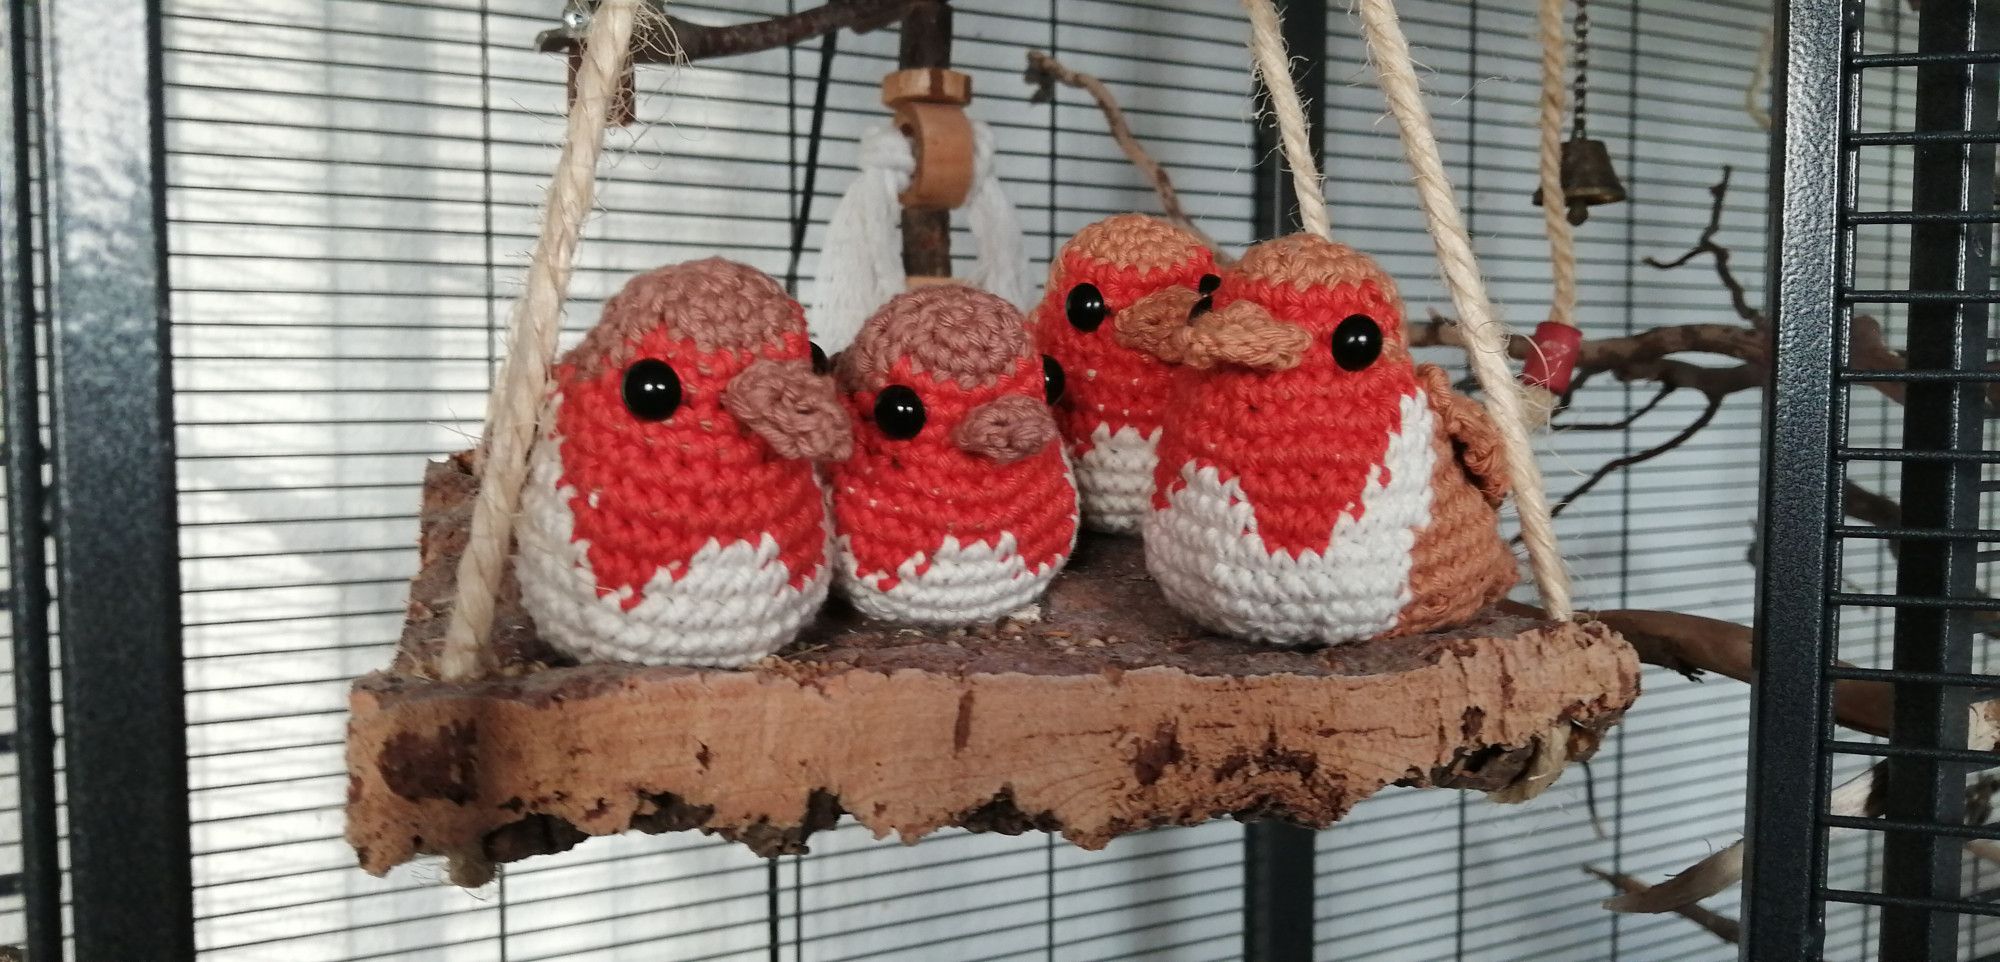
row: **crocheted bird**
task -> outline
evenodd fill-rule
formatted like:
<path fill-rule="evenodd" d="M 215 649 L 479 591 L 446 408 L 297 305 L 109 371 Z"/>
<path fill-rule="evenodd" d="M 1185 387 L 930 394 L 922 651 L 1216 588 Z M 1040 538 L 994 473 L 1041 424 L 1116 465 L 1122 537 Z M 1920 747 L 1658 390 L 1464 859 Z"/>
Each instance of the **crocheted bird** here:
<path fill-rule="evenodd" d="M 1396 287 L 1373 260 L 1347 247 L 1304 233 L 1253 246 L 1211 294 L 1164 291 L 1118 327 L 1121 340 L 1184 368 L 1169 404 L 1144 542 L 1148 566 L 1171 604 L 1214 630 L 1276 644 L 1330 643 L 1430 630 L 1462 621 L 1503 595 L 1516 579 L 1515 561 L 1497 532 L 1497 508 L 1508 489 L 1497 432 L 1478 403 L 1452 391 L 1441 368 L 1411 364 Z"/>
<path fill-rule="evenodd" d="M 1215 282 L 1213 253 L 1190 233 L 1161 220 L 1138 214 L 1120 214 L 1087 226 L 1068 241 L 1053 262 L 1042 301 L 1033 309 L 1032 326 L 1039 349 L 1048 357 L 1052 371 L 1066 379 L 1066 390 L 1055 406 L 1074 464 L 1086 527 L 1116 533 L 1138 532 L 1152 491 L 1156 450 L 1171 372 L 1170 366 L 1118 342 L 1114 334 L 1116 319 L 1149 294 L 1171 286 L 1192 291 Z"/>
<path fill-rule="evenodd" d="M 600 322 L 556 365 L 523 499 L 517 569 L 524 604 L 547 639 L 580 659 L 730 667 L 755 660 L 786 644 L 822 605 L 828 590 L 830 528 L 813 462 L 845 457 L 851 449 L 851 426 L 829 378 L 814 373 L 802 309 L 769 277 L 740 263 L 713 259 L 665 267 L 637 276 L 605 304 Z"/>
<path fill-rule="evenodd" d="M 855 455 L 830 469 L 840 586 L 858 610 L 874 618 L 922 624 L 969 624 L 993 619 L 1033 602 L 1062 567 L 1074 546 L 1078 520 L 1076 492 L 1046 398 L 1051 387 L 1040 356 L 1032 349 L 1020 312 L 999 297 L 967 287 L 948 285 L 919 288 L 893 298 L 865 322 L 852 344 L 838 358 L 836 374 L 856 427 Z"/>

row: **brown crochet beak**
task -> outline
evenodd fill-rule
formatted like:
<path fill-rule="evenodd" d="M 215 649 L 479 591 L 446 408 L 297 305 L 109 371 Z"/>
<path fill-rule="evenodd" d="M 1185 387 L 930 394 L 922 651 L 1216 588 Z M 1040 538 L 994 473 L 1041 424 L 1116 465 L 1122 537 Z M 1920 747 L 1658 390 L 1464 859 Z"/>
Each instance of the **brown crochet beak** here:
<path fill-rule="evenodd" d="M 1272 372 L 1296 366 L 1310 344 L 1310 337 L 1304 330 L 1275 318 L 1253 302 L 1237 301 L 1219 310 L 1208 309 L 1209 299 L 1188 288 L 1172 287 L 1145 296 L 1119 315 L 1116 327 L 1119 343 L 1152 355 L 1165 362 L 1206 369 L 1223 363 Z"/>
<path fill-rule="evenodd" d="M 984 403 L 971 410 L 952 432 L 952 442 L 967 452 L 1005 465 L 1041 451 L 1058 437 L 1057 426 L 1045 403 L 1041 400 L 1020 395 L 1008 395 Z"/>
<path fill-rule="evenodd" d="M 1119 312 L 1114 320 L 1116 339 L 1124 346 L 1153 356 L 1169 364 L 1182 364 L 1186 358 L 1190 319 L 1203 296 L 1193 289 L 1177 286 L 1171 286 L 1146 295 Z"/>
<path fill-rule="evenodd" d="M 1186 364 L 1204 368 L 1220 364 L 1230 364 L 1265 371 L 1287 370 L 1298 364 L 1311 343 L 1311 336 L 1301 328 L 1277 319 L 1262 307 L 1249 301 L 1236 301 L 1221 309 L 1203 314 L 1190 325 Z"/>
<path fill-rule="evenodd" d="M 759 360 L 735 376 L 724 391 L 723 405 L 739 422 L 766 440 L 779 457 L 820 461 L 843 461 L 852 451 L 852 425 L 830 378 L 813 374 L 807 362 Z"/>

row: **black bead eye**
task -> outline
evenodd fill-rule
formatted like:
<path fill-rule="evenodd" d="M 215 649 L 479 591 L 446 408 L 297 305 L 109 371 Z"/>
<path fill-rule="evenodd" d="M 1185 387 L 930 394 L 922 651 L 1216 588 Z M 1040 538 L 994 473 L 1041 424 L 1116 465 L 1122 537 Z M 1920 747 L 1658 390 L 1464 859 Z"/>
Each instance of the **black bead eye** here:
<path fill-rule="evenodd" d="M 830 369 L 830 362 L 824 350 L 815 342 L 809 342 L 811 358 L 812 369 L 815 374 L 826 375 Z"/>
<path fill-rule="evenodd" d="M 878 393 L 874 408 L 874 419 L 881 431 L 891 439 L 904 440 L 916 436 L 923 428 L 926 417 L 924 405 L 915 391 L 905 385 L 889 385 Z"/>
<path fill-rule="evenodd" d="M 1200 279 L 1197 286 L 1198 293 L 1205 295 L 1212 294 L 1219 286 L 1221 282 L 1220 276 L 1212 273 L 1203 275 Z"/>
<path fill-rule="evenodd" d="M 1342 321 L 1333 334 L 1331 344 L 1333 359 L 1343 369 L 1349 371 L 1360 371 L 1372 364 L 1382 352 L 1382 339 L 1380 327 L 1372 318 L 1362 314 L 1353 314 Z"/>
<path fill-rule="evenodd" d="M 1063 395 L 1066 384 L 1065 373 L 1060 363 L 1045 353 L 1042 358 L 1045 398 L 1047 403 L 1052 405 L 1058 402 Z"/>
<path fill-rule="evenodd" d="M 650 357 L 633 363 L 626 369 L 622 389 L 623 402 L 633 417 L 642 421 L 662 421 L 672 416 L 682 401 L 681 382 L 674 370 L 666 362 Z"/>
<path fill-rule="evenodd" d="M 1071 289 L 1066 300 L 1066 315 L 1071 324 L 1080 331 L 1087 333 L 1095 331 L 1102 323 L 1107 313 L 1107 309 L 1100 291 L 1093 284 L 1081 283 Z"/>

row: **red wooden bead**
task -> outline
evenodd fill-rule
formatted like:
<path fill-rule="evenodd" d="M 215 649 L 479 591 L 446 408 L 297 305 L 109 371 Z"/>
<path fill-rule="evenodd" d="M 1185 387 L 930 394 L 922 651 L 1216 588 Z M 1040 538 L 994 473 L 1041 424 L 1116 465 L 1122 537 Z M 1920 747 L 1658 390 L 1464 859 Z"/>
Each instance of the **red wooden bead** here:
<path fill-rule="evenodd" d="M 1545 321 L 1538 326 L 1532 338 L 1535 348 L 1527 358 L 1520 378 L 1523 384 L 1542 387 L 1557 395 L 1565 394 L 1570 388 L 1575 366 L 1581 347 L 1581 331 L 1570 325 L 1553 321 Z"/>

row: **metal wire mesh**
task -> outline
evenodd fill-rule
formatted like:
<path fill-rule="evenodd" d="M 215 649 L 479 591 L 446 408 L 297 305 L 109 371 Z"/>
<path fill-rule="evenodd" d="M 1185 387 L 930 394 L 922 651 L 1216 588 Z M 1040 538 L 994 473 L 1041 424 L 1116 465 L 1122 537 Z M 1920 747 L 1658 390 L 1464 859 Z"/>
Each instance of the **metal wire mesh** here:
<path fill-rule="evenodd" d="M 1811 117 L 1814 131 L 1793 130 L 1784 150 L 1790 185 L 1781 222 L 1788 260 L 1812 278 L 1779 291 L 1780 351 L 1771 498 L 1787 499 L 1809 483 L 1821 492 L 1794 510 L 1772 503 L 1770 577 L 1817 570 L 1809 584 L 1766 589 L 1765 693 L 1756 722 L 1761 816 L 1753 821 L 1751 936 L 1763 958 L 1983 959 L 1998 950 L 1987 897 L 1992 869 L 1966 853 L 1966 839 L 1993 835 L 1982 770 L 1995 766 L 1989 736 L 1968 748 L 1968 707 L 1992 695 L 1982 543 L 1993 520 L 1984 502 L 1994 440 L 1986 418 L 1994 160 L 1997 12 L 1991 3 L 1927 3 L 1917 12 L 1850 2 L 1833 11 L 1792 11 L 1793 117 Z M 1834 727 L 1831 686 L 1888 682 L 1896 689 L 1892 731 L 1881 738 Z M 1864 812 L 1829 813 L 1826 788 L 1855 778 L 1874 779 Z M 1888 343 L 1903 370 L 1879 372 L 1877 343 Z M 1822 534 L 1798 542 L 1782 535 L 1793 523 L 1815 525 Z M 1806 437 L 1824 437 L 1822 451 L 1796 447 Z"/>
<path fill-rule="evenodd" d="M 949 835 L 903 850 L 849 825 L 815 840 L 815 855 L 771 864 L 693 837 L 607 839 L 516 867 L 479 895 L 439 888 L 435 866 L 368 880 L 339 840 L 346 681 L 383 663 L 401 622 L 423 460 L 469 444 L 559 131 L 561 67 L 525 44 L 559 12 L 547 0 L 167 0 L 161 31 L 183 619 L 197 936 L 204 959 L 1234 959 L 1241 937 L 1242 829 L 1230 823 L 1132 836 L 1097 854 L 1035 839 Z M 1581 771 L 1525 812 L 1439 794 L 1389 793 L 1317 840 L 1319 950 L 1346 959 L 1726 959 L 1733 951 L 1677 919 L 1609 917 L 1584 861 L 1653 879 L 1697 857 L 1740 825 L 1745 700 L 1740 690 L 1649 677 L 1647 700 L 1593 766 L 1598 838 Z M 1154 207 L 1087 101 L 1066 91 L 1051 105 L 1030 105 L 1018 80 L 1023 49 L 1040 46 L 1114 85 L 1141 137 L 1173 174 L 1189 208 L 1226 245 L 1250 241 L 1248 78 L 1237 11 L 1222 4 L 959 2 L 957 58 L 981 91 L 978 113 L 1001 133 L 1000 173 L 1021 212 L 1038 272 L 1068 234 L 1106 213 Z M 1615 143 L 1634 202 L 1598 215 L 1583 233 L 1584 324 L 1592 336 L 1730 315 L 1708 276 L 1641 267 L 1640 256 L 1677 254 L 1704 226 L 1708 189 L 1726 164 L 1737 170 L 1722 224 L 1743 278 L 1762 272 L 1764 136 L 1739 106 L 1768 8 L 1756 0 L 1594 1 L 1592 130 Z M 786 274 L 818 64 L 807 47 L 642 74 L 641 124 L 612 135 L 615 156 L 585 245 L 568 324 L 573 333 L 594 321 L 599 300 L 634 270 L 717 252 Z M 1659 606 L 1746 619 L 1760 415 L 1750 395 L 1731 402 L 1696 442 L 1611 480 L 1561 520 L 1585 596 L 1595 605 Z M 1401 2 L 1497 294 L 1518 326 L 1532 321 L 1546 296 L 1546 256 L 1534 207 L 1532 8 L 1513 0 Z M 1353 25 L 1334 4 L 1328 46 L 1329 170 L 1336 228 L 1402 278 L 1413 312 L 1445 303 Z M 843 36 L 828 84 L 823 161 L 800 274 L 810 278 L 826 214 L 851 173 L 858 131 L 881 115 L 874 84 L 893 63 L 894 35 Z M 1559 435 L 1547 469 L 1558 486 L 1589 465 L 1657 445 L 1701 410 L 1683 394 L 1627 429 Z M 685 15 L 718 23 L 788 12 L 799 3 L 674 4 Z M 1594 386 L 1572 415 L 1616 422 L 1649 398 Z M 1829 879 L 1865 888 L 1875 850 L 1835 858 Z M 1832 931 L 1868 944 L 1875 915 L 1859 912 Z M 1907 165 L 1861 181 L 1888 190 Z M 1874 109 L 1907 110 L 1908 85 Z M 0 942 L 20 923 L 0 913 Z"/>

